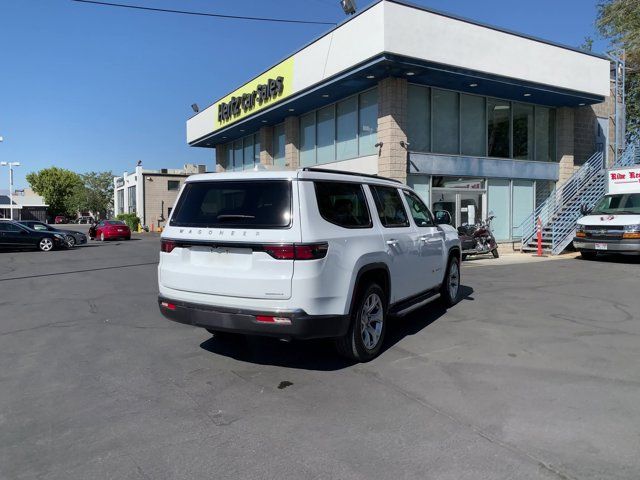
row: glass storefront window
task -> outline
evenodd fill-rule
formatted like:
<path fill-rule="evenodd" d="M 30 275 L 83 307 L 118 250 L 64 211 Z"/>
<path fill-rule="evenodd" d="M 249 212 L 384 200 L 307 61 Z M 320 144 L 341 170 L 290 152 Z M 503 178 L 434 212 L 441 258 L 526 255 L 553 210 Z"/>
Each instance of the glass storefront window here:
<path fill-rule="evenodd" d="M 510 236 L 510 180 L 506 179 L 489 179 L 488 184 L 488 211 L 493 213 L 495 217 L 491 224 L 492 232 L 497 240 L 508 240 Z"/>
<path fill-rule="evenodd" d="M 243 169 L 246 170 L 253 168 L 254 160 L 254 145 L 253 138 L 254 137 L 250 136 L 243 139 Z"/>
<path fill-rule="evenodd" d="M 315 152 L 316 139 L 315 132 L 315 112 L 308 113 L 300 118 L 300 166 L 311 166 L 316 163 Z"/>
<path fill-rule="evenodd" d="M 243 143 L 242 139 L 241 139 L 234 142 L 233 144 L 234 158 L 234 162 L 232 170 L 242 170 L 243 166 Z"/>
<path fill-rule="evenodd" d="M 534 106 L 525 104 L 515 103 L 513 105 L 513 154 L 515 159 L 533 160 L 534 142 Z"/>
<path fill-rule="evenodd" d="M 359 96 L 359 117 L 358 140 L 358 148 L 360 156 L 368 155 L 372 155 L 376 153 L 377 133 L 377 120 L 378 114 L 377 91 L 375 89 L 364 93 Z"/>
<path fill-rule="evenodd" d="M 334 105 L 331 105 L 317 111 L 317 163 L 325 163 L 333 161 L 335 157 L 335 116 Z"/>
<path fill-rule="evenodd" d="M 551 162 L 556 161 L 555 128 L 555 110 L 549 108 L 536 106 L 535 109 L 535 132 L 536 160 Z"/>
<path fill-rule="evenodd" d="M 459 153 L 459 97 L 457 92 L 436 89 L 432 89 L 433 115 L 432 121 L 433 125 L 433 151 L 437 153 L 454 154 Z"/>
<path fill-rule="evenodd" d="M 356 157 L 358 156 L 358 141 L 357 137 L 358 127 L 357 123 L 358 105 L 358 97 L 352 97 L 337 103 L 337 139 L 336 160 L 343 160 Z"/>
<path fill-rule="evenodd" d="M 415 85 L 408 85 L 408 106 L 407 135 L 411 151 L 422 152 L 429 152 L 431 147 L 430 136 L 430 89 Z"/>
<path fill-rule="evenodd" d="M 233 149 L 231 144 L 226 144 L 225 149 L 224 159 L 221 159 L 221 163 L 225 170 L 232 170 L 233 168 Z"/>
<path fill-rule="evenodd" d="M 511 238 L 521 238 L 520 228 L 519 228 L 522 223 L 531 213 L 534 209 L 535 188 L 534 186 L 534 182 L 529 180 L 513 180 L 512 195 L 512 233 Z"/>
<path fill-rule="evenodd" d="M 279 124 L 274 127 L 273 136 L 273 152 L 274 164 L 278 166 L 285 167 L 285 137 L 284 124 Z"/>
<path fill-rule="evenodd" d="M 260 162 L 260 156 L 261 146 L 260 141 L 259 134 L 255 134 L 254 137 L 254 164 L 259 164 Z"/>
<path fill-rule="evenodd" d="M 478 96 L 461 94 L 460 100 L 461 120 L 461 152 L 463 155 L 486 156 L 486 125 L 485 98 Z"/>
<path fill-rule="evenodd" d="M 487 103 L 488 115 L 488 157 L 510 158 L 510 126 L 511 106 L 510 102 L 494 99 L 488 99 Z"/>

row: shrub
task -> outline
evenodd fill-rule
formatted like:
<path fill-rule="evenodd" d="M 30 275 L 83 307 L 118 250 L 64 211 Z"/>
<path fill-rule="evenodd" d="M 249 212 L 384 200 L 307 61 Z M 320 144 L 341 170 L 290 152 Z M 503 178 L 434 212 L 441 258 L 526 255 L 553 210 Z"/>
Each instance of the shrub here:
<path fill-rule="evenodd" d="M 123 213 L 117 215 L 116 219 L 124 221 L 131 230 L 132 231 L 137 231 L 140 223 L 140 219 L 133 213 Z"/>

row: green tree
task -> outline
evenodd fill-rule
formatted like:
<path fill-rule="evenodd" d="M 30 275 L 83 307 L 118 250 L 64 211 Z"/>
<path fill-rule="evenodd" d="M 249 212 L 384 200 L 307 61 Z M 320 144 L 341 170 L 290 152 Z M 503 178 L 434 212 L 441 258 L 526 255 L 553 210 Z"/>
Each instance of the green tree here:
<path fill-rule="evenodd" d="M 597 27 L 601 35 L 610 41 L 612 47 L 618 49 L 624 49 L 626 56 L 626 97 L 627 105 L 626 116 L 627 138 L 636 140 L 640 135 L 640 2 L 636 0 L 601 0 L 598 5 Z"/>
<path fill-rule="evenodd" d="M 31 172 L 26 177 L 33 190 L 39 195 L 41 195 L 49 206 L 49 213 L 55 215 L 60 214 L 69 215 L 75 213 L 73 202 L 78 190 L 82 185 L 82 181 L 79 175 L 71 171 L 56 167 L 52 167 L 35 172 Z"/>
<path fill-rule="evenodd" d="M 113 192 L 114 188 L 113 179 L 113 175 L 110 170 L 105 172 L 90 172 L 80 175 L 84 184 L 86 202 L 85 209 L 89 211 L 103 215 L 108 211 L 112 210 L 113 204 Z"/>

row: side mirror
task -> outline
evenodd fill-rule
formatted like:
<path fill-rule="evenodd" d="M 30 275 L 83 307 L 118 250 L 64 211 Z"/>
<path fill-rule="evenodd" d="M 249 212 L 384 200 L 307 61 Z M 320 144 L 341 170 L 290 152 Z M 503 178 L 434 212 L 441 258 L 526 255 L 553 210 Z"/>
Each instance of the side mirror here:
<path fill-rule="evenodd" d="M 449 212 L 445 210 L 435 211 L 435 220 L 436 224 L 447 224 L 451 225 L 452 223 L 452 218 Z"/>
<path fill-rule="evenodd" d="M 580 213 L 581 211 L 582 216 L 586 216 L 590 214 L 592 210 L 592 209 L 587 206 L 587 204 L 582 204 L 580 208 Z"/>

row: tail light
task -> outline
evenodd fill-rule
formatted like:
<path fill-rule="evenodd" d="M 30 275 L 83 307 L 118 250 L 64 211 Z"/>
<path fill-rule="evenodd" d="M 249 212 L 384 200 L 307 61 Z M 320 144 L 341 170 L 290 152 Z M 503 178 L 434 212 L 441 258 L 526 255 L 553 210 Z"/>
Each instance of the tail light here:
<path fill-rule="evenodd" d="M 175 311 L 176 309 L 176 305 L 172 303 L 163 301 L 161 304 L 162 307 L 172 311 Z"/>
<path fill-rule="evenodd" d="M 171 253 L 172 251 L 176 246 L 176 242 L 171 240 L 166 240 L 162 239 L 161 242 L 161 252 L 167 253 Z"/>
<path fill-rule="evenodd" d="M 274 258 L 281 260 L 312 260 L 324 258 L 326 256 L 328 249 L 328 243 L 318 243 L 316 244 L 296 244 L 274 245 L 266 245 L 263 247 L 264 251 Z"/>

